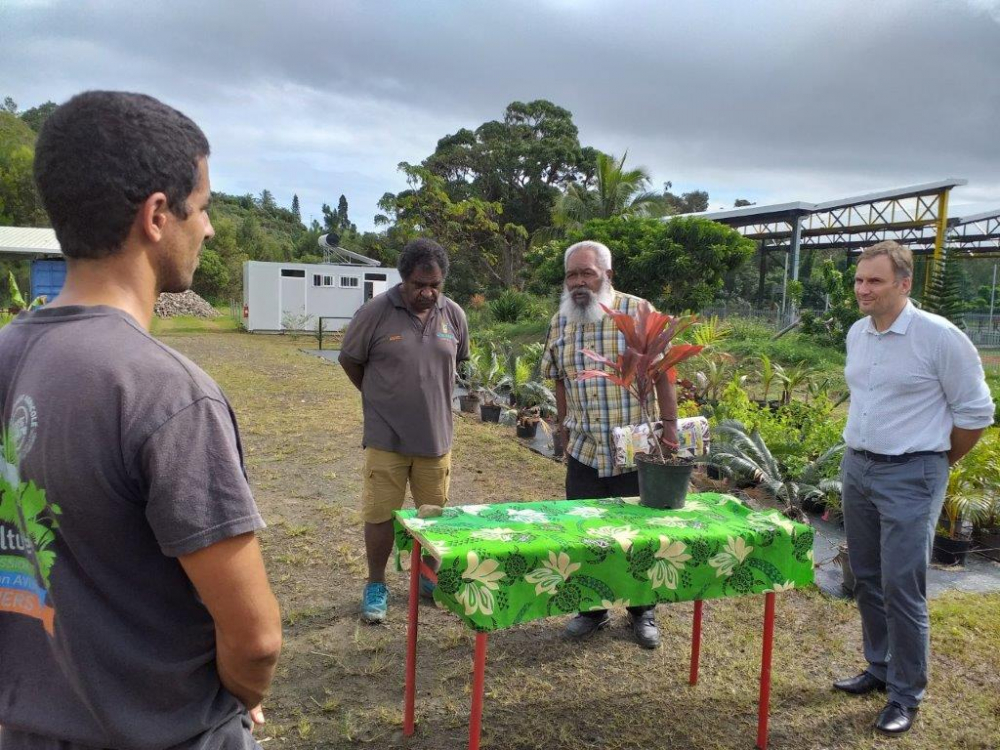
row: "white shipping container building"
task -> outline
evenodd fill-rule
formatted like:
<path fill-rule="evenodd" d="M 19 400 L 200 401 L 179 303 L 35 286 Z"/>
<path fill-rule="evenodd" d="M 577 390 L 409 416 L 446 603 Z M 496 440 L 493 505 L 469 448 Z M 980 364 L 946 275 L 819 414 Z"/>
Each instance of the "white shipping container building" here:
<path fill-rule="evenodd" d="M 322 317 L 324 330 L 334 331 L 342 329 L 365 302 L 401 281 L 399 273 L 396 269 L 382 268 L 378 262 L 336 247 L 325 246 L 325 235 L 319 240 L 328 258 L 340 258 L 361 262 L 309 264 L 248 261 L 243 266 L 243 325 L 249 332 L 315 331 Z"/>

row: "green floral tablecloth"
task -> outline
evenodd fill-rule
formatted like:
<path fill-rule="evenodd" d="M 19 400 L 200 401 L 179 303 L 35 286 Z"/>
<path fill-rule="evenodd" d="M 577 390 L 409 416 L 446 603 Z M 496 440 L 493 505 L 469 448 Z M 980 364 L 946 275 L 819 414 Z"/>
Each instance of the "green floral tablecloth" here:
<path fill-rule="evenodd" d="M 637 499 L 553 501 L 448 507 L 439 518 L 417 518 L 415 509 L 395 512 L 396 543 L 399 550 L 412 550 L 412 536 L 420 540 L 426 552 L 441 561 L 434 599 L 476 630 L 490 631 L 553 615 L 623 605 L 639 605 L 783 591 L 813 583 L 813 528 L 790 521 L 777 511 L 753 512 L 728 495 L 708 493 L 689 495 L 683 510 L 663 511 L 638 505 Z"/>

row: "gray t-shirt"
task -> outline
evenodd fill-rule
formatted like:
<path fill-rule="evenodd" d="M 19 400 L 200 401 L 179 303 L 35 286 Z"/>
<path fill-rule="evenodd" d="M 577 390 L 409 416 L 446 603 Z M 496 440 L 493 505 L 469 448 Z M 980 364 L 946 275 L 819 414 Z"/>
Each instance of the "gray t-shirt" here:
<path fill-rule="evenodd" d="M 220 388 L 196 365 L 146 334 L 127 313 L 108 307 L 62 307 L 23 314 L 0 331 L 0 407 L 8 438 L 0 474 L 0 659 L 0 746 L 64 749 L 59 739 L 82 747 L 235 749 L 257 747 L 247 728 L 248 717 L 242 704 L 221 685 L 216 669 L 214 623 L 176 558 L 227 538 L 264 527 L 247 483 L 235 418 Z"/>
<path fill-rule="evenodd" d="M 372 299 L 355 314 L 344 337 L 340 356 L 364 367 L 363 389 L 364 445 L 401 454 L 433 457 L 443 455 L 451 449 L 453 430 L 451 405 L 457 363 L 469 358 L 468 327 L 465 314 L 459 305 L 441 294 L 424 323 L 404 305 L 398 285 Z"/>

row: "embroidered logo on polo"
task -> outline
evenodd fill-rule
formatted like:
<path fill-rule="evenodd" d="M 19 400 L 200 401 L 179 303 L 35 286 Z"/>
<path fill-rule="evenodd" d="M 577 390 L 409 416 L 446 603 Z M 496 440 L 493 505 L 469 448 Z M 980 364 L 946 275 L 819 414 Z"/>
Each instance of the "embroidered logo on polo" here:
<path fill-rule="evenodd" d="M 51 571 L 56 559 L 55 552 L 51 549 L 56 539 L 57 517 L 62 513 L 59 507 L 48 502 L 44 491 L 32 482 L 21 482 L 18 462 L 33 448 L 38 420 L 34 403 L 30 397 L 23 396 L 15 403 L 8 428 L 0 431 L 0 612 L 16 613 L 39 620 L 49 635 L 53 635 L 55 611 L 48 601 Z"/>
<path fill-rule="evenodd" d="M 390 342 L 395 342 L 402 341 L 403 339 L 403 335 L 399 334 L 401 335 L 391 335 L 387 337 L 387 341 Z"/>
<path fill-rule="evenodd" d="M 440 339 L 450 340 L 454 340 L 455 338 L 453 334 L 449 332 L 448 328 L 448 324 L 446 320 L 441 320 L 441 330 L 435 334 Z"/>

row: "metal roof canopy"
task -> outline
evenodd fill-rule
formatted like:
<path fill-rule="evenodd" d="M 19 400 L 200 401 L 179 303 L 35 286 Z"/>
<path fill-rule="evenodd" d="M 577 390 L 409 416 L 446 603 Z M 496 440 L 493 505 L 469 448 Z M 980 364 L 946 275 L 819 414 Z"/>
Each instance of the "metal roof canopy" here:
<path fill-rule="evenodd" d="M 966 184 L 964 180 L 950 179 L 814 204 L 799 202 L 750 207 L 688 215 L 708 218 L 738 229 L 744 236 L 758 241 L 766 252 L 793 250 L 796 219 L 799 223 L 799 247 L 817 249 L 842 249 L 850 253 L 884 240 L 895 240 L 903 244 L 915 245 L 914 254 L 939 253 L 939 247 L 947 244 L 957 251 L 956 257 L 984 257 L 1000 253 L 1000 209 L 961 217 L 947 217 L 947 193 L 953 187 Z M 946 229 L 940 246 L 938 240 L 941 227 Z"/>
<path fill-rule="evenodd" d="M 732 227 L 749 239 L 757 240 L 761 251 L 761 290 L 766 267 L 766 253 L 773 251 L 790 251 L 791 278 L 798 280 L 800 249 L 840 249 L 850 254 L 877 242 L 890 239 L 909 245 L 917 245 L 915 252 L 940 258 L 946 243 L 955 249 L 954 257 L 997 257 L 1000 253 L 1000 210 L 948 219 L 948 198 L 952 188 L 967 184 L 965 179 L 951 178 L 942 180 L 818 203 L 795 202 L 747 207 L 686 215 L 707 218 Z"/>
<path fill-rule="evenodd" d="M 740 230 L 744 236 L 764 243 L 764 250 L 784 249 L 793 242 L 797 230 L 802 246 L 818 245 L 823 237 L 838 238 L 863 232 L 913 230 L 936 225 L 947 216 L 947 195 L 953 187 L 968 184 L 963 179 L 948 179 L 940 181 L 876 192 L 820 203 L 795 202 L 765 206 L 756 206 L 690 215 L 714 220 Z M 840 247 L 828 241 L 821 244 Z"/>
<path fill-rule="evenodd" d="M 61 249 L 53 229 L 46 228 L 0 227 L 0 259 L 9 260 L 29 260 L 41 257 L 62 257 Z"/>

